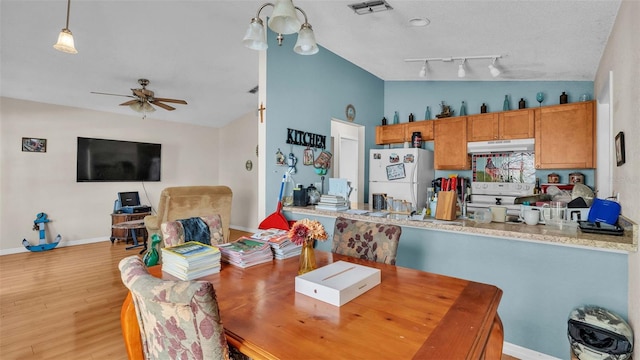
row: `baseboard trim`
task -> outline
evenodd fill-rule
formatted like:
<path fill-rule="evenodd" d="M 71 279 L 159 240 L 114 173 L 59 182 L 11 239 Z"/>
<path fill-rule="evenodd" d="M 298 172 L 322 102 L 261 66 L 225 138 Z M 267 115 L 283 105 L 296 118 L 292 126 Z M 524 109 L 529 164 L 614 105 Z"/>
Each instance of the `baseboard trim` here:
<path fill-rule="evenodd" d="M 503 347 L 503 353 L 510 356 L 523 360 L 561 360 L 561 359 L 542 353 L 507 342 L 504 342 Z"/>
<path fill-rule="evenodd" d="M 100 237 L 98 238 L 72 240 L 68 241 L 63 238 L 59 244 L 56 248 L 86 244 L 95 243 L 105 241 L 110 241 L 110 237 Z M 20 253 L 29 252 L 25 247 L 22 246 L 20 247 L 0 250 L 0 256 Z"/>

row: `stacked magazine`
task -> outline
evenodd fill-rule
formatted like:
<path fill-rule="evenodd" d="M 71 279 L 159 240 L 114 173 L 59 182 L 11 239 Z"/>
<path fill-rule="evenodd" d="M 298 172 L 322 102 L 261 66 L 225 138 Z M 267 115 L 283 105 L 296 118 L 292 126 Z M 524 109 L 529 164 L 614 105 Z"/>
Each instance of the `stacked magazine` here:
<path fill-rule="evenodd" d="M 221 254 L 218 248 L 197 242 L 191 241 L 176 246 L 165 248 L 161 248 L 162 254 L 162 271 L 166 272 L 182 280 L 191 280 L 219 272 L 221 267 Z"/>
<path fill-rule="evenodd" d="M 262 241 L 243 236 L 234 242 L 221 244 L 217 245 L 222 254 L 222 261 L 242 268 L 245 268 L 263 263 L 273 261 L 273 254 L 269 245 Z"/>
<path fill-rule="evenodd" d="M 290 240 L 288 236 L 288 230 L 284 230 L 272 228 L 271 229 L 263 230 L 253 234 L 251 237 L 259 241 L 265 242 L 270 245 L 275 258 L 279 260 L 299 256 L 303 245 L 297 245 Z"/>
<path fill-rule="evenodd" d="M 341 211 L 348 210 L 349 206 L 345 197 L 338 195 L 332 195 L 326 194 L 328 195 L 321 195 L 320 202 L 316 205 L 316 209 L 318 210 Z"/>

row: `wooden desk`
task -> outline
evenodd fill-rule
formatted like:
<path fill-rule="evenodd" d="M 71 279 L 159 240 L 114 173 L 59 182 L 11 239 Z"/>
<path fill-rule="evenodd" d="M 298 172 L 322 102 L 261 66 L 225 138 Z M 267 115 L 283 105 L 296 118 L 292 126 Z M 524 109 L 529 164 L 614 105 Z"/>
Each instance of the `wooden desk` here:
<path fill-rule="evenodd" d="M 497 311 L 502 292 L 498 287 L 395 266 L 376 263 L 316 250 L 316 257 L 319 268 L 338 259 L 381 269 L 381 284 L 341 307 L 336 307 L 295 292 L 294 284 L 297 273 L 298 259 L 277 260 L 245 269 L 224 264 L 221 273 L 202 278 L 214 285 L 228 342 L 253 359 L 334 359 L 338 358 L 361 359 L 501 359 L 503 330 Z M 160 265 L 149 269 L 152 274 L 168 279 L 173 277 L 161 272 Z M 125 302 L 123 308 L 134 309 Z"/>

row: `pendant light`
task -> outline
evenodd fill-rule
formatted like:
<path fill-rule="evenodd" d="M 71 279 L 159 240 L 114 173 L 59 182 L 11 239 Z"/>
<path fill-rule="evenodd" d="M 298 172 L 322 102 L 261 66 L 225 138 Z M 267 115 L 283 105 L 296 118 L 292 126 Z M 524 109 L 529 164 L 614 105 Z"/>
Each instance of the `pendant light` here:
<path fill-rule="evenodd" d="M 74 41 L 73 36 L 69 28 L 70 1 L 68 0 L 67 9 L 66 26 L 61 31 L 58 37 L 57 43 L 53 45 L 54 48 L 62 52 L 73 54 L 77 54 L 77 51 L 74 45 Z"/>
<path fill-rule="evenodd" d="M 273 7 L 273 12 L 268 22 L 269 28 L 278 34 L 277 39 L 278 45 L 282 45 L 284 37 L 283 34 L 291 34 L 298 33 L 297 41 L 294 47 L 295 52 L 302 55 L 311 55 L 315 54 L 319 51 L 311 25 L 308 22 L 306 14 L 301 8 L 293 5 L 292 0 L 276 0 L 275 4 L 271 3 L 265 3 L 261 5 L 255 17 L 251 19 L 249 26 L 242 41 L 245 46 L 254 50 L 266 50 L 268 46 L 266 38 L 266 31 L 263 20 L 260 18 L 260 14 L 263 9 L 268 6 Z M 297 18 L 296 11 L 299 11 L 304 16 L 304 24 Z"/>

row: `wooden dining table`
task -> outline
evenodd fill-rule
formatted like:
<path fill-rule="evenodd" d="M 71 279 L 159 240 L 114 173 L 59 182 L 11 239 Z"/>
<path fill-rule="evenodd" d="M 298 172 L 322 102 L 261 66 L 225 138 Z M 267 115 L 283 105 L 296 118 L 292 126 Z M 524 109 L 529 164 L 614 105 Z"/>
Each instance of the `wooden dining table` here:
<path fill-rule="evenodd" d="M 255 359 L 498 359 L 502 356 L 503 328 L 497 310 L 503 292 L 495 286 L 392 265 L 383 264 L 315 250 L 318 267 L 340 260 L 381 269 L 381 283 L 346 304 L 338 307 L 296 292 L 295 287 L 298 265 L 298 258 L 278 260 L 244 269 L 224 263 L 220 273 L 201 278 L 213 284 L 228 342 L 244 354 Z M 157 267 L 150 268 L 150 272 L 165 279 L 175 279 Z"/>

